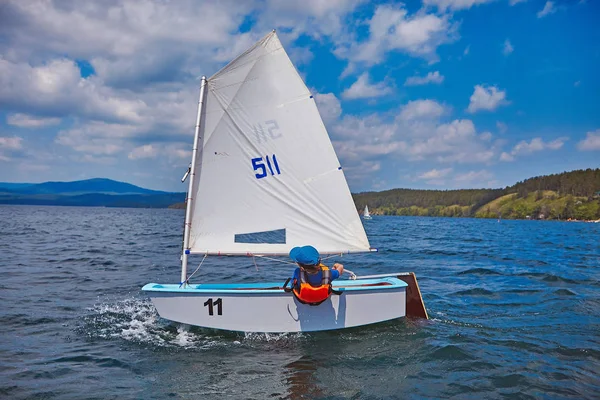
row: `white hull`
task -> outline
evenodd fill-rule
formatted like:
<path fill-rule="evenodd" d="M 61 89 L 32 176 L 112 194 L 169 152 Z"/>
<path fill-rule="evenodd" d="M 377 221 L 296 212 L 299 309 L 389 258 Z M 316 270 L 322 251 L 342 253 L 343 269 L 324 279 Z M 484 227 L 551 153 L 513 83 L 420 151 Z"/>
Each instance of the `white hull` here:
<path fill-rule="evenodd" d="M 404 317 L 406 313 L 406 284 L 397 278 L 386 278 L 350 281 L 338 281 L 334 283 L 334 289 L 339 290 L 341 295 L 334 294 L 325 302 L 317 306 L 311 306 L 300 303 L 292 294 L 284 292 L 279 283 L 241 284 L 208 284 L 192 285 L 180 290 L 178 285 L 147 284 L 142 289 L 148 293 L 161 317 L 177 322 L 209 328 L 249 332 L 303 332 L 339 329 L 360 326 Z"/>

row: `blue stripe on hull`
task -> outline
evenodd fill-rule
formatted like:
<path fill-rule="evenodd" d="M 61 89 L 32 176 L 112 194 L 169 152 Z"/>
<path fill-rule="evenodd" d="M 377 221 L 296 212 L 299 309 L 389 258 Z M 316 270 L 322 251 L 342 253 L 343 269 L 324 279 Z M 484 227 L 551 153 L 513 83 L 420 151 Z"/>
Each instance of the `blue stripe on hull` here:
<path fill-rule="evenodd" d="M 180 288 L 180 284 L 164 284 L 150 283 L 145 285 L 142 290 L 148 292 L 189 293 L 224 293 L 251 294 L 282 293 L 283 282 L 269 282 L 265 283 L 256 283 L 244 284 L 240 283 L 222 284 L 205 284 L 189 285 L 185 288 Z M 391 277 L 386 278 L 336 281 L 332 284 L 335 290 L 352 292 L 357 291 L 390 290 L 407 287 L 407 284 L 401 280 Z"/>

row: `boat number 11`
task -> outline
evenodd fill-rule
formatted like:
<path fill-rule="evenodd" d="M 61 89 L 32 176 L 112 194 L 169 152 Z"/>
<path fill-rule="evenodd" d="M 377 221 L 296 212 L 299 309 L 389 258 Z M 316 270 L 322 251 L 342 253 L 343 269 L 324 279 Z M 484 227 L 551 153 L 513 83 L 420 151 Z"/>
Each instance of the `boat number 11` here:
<path fill-rule="evenodd" d="M 267 168 L 271 175 L 281 174 L 275 153 L 271 156 L 267 155 L 263 158 L 264 157 L 258 157 L 251 160 L 253 168 L 255 172 L 255 176 L 258 180 L 267 176 Z"/>
<path fill-rule="evenodd" d="M 217 311 L 217 315 L 221 316 L 222 314 L 222 299 L 220 298 L 214 301 L 212 300 L 214 299 L 210 298 L 204 303 L 204 307 L 208 307 L 208 312 L 210 317 L 214 315 L 214 308 L 216 305 Z"/>

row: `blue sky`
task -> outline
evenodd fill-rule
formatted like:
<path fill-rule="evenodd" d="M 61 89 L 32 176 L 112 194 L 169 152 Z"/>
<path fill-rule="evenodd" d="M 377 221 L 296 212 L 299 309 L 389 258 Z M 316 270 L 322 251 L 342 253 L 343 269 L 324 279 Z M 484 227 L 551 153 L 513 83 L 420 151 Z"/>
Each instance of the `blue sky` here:
<path fill-rule="evenodd" d="M 285 48 L 314 95 L 353 192 L 401 187 L 435 189 L 503 187 L 532 176 L 600 166 L 600 56 L 599 1 L 589 0 L 427 0 L 412 2 L 342 0 L 182 1 L 8 1 L 0 9 L 0 181 L 19 182 L 63 181 L 101 177 L 125 181 L 153 189 L 185 191 L 179 180 L 190 160 L 199 76 L 212 74 L 275 27 Z"/>

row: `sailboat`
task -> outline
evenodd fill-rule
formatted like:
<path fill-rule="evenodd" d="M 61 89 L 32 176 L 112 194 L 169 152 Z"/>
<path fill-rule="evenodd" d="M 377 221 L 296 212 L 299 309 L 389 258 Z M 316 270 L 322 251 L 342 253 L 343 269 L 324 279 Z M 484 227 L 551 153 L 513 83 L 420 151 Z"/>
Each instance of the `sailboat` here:
<path fill-rule="evenodd" d="M 397 273 L 334 281 L 334 294 L 318 306 L 303 305 L 284 286 L 283 282 L 192 284 L 187 270 L 189 257 L 230 256 L 267 257 L 287 256 L 292 247 L 312 244 L 323 255 L 373 252 L 354 204 L 345 177 L 313 98 L 288 56 L 274 30 L 207 80 L 202 76 L 191 164 L 183 180 L 189 175 L 181 264 L 181 280 L 174 284 L 149 283 L 141 289 L 149 295 L 160 316 L 171 321 L 202 327 L 245 332 L 308 332 L 355 327 L 404 317 L 410 309 L 416 315 L 427 316 L 414 275 Z"/>
<path fill-rule="evenodd" d="M 368 220 L 372 219 L 371 215 L 370 214 L 368 209 L 368 205 L 365 205 L 365 208 L 363 212 L 363 219 Z"/>

